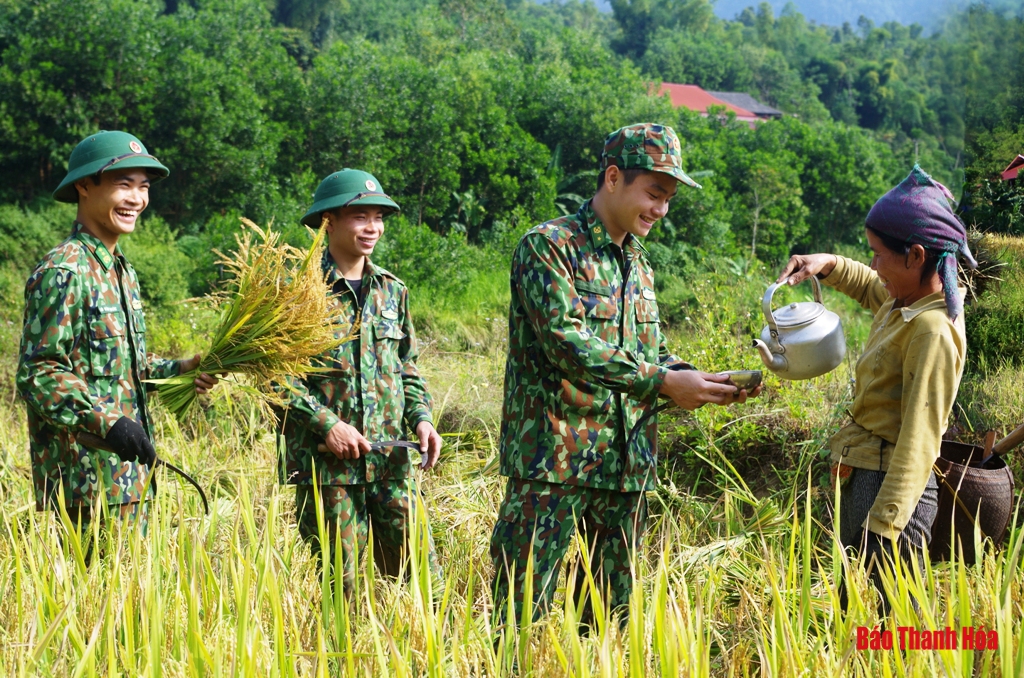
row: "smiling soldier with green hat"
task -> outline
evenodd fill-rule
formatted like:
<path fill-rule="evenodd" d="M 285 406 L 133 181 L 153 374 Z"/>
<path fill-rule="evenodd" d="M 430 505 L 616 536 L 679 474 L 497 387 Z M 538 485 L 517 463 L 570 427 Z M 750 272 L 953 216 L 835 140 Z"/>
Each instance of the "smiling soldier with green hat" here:
<path fill-rule="evenodd" d="M 134 231 L 139 216 L 149 203 L 149 186 L 170 173 L 133 135 L 119 131 L 102 131 L 83 140 L 70 155 L 68 173 L 52 195 L 58 201 L 78 204 L 71 235 L 44 257 L 26 283 L 24 323 L 16 381 L 19 394 L 26 401 L 36 509 L 65 507 L 73 523 L 81 523 L 82 535 L 98 509 L 123 518 L 136 515 L 155 459 L 144 379 L 168 377 L 194 368 L 200 357 L 179 361 L 160 359 L 146 353 L 146 327 L 137 275 L 118 247 L 119 238 Z M 85 447 L 78 439 L 84 432 L 103 439 L 112 452 Z M 203 393 L 217 382 L 205 373 L 196 380 L 196 391 Z"/>
<path fill-rule="evenodd" d="M 320 363 L 331 371 L 289 381 L 288 403 L 280 418 L 281 483 L 296 485 L 297 518 L 300 534 L 320 553 L 316 507 L 318 490 L 330 544 L 341 549 L 345 589 L 354 590 L 357 552 L 362 552 L 372 525 L 375 562 L 383 573 L 396 576 L 401 567 L 405 541 L 419 496 L 412 479 L 416 467 L 433 468 L 441 449 L 441 439 L 432 424 L 431 399 L 415 364 L 417 351 L 406 286 L 394 275 L 372 263 L 369 258 L 384 230 L 384 217 L 400 210 L 370 173 L 345 168 L 326 177 L 316 190 L 313 203 L 301 221 L 309 227 L 326 227 L 328 244 L 322 263 L 330 288 L 333 318 L 341 329 L 358 328 L 356 337 L 321 357 Z M 428 531 L 423 548 L 428 550 L 430 567 L 436 579 L 441 576 Z M 401 439 L 411 430 L 418 438 L 413 449 L 387 444 Z"/>

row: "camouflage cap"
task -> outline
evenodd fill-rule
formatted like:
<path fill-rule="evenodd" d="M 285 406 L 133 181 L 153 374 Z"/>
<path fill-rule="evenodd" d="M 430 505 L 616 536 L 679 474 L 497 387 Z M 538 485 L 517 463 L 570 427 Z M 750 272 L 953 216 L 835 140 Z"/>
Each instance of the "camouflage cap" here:
<path fill-rule="evenodd" d="M 613 132 L 606 138 L 600 161 L 601 171 L 612 165 L 625 169 L 641 169 L 666 173 L 687 185 L 697 188 L 702 187 L 682 171 L 681 145 L 673 129 L 667 126 L 651 123 L 640 123 L 623 127 Z"/>

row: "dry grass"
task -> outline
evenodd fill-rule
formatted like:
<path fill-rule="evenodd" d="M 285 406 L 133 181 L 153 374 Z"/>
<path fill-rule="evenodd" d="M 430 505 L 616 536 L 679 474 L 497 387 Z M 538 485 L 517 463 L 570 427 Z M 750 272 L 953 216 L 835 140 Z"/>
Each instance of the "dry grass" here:
<path fill-rule="evenodd" d="M 426 351 L 420 363 L 438 400 L 464 435 L 448 437 L 439 468 L 421 479 L 432 530 L 445 571 L 444 591 L 437 596 L 420 553 L 411 561 L 409 582 L 383 580 L 366 561 L 357 598 L 349 602 L 321 577 L 295 530 L 292 491 L 276 484 L 273 435 L 237 425 L 191 439 L 172 416 L 159 415 L 161 448 L 195 469 L 214 492 L 211 517 L 203 517 L 196 497 L 170 479 L 163 480 L 149 536 L 115 535 L 103 559 L 88 569 L 77 560 L 75 547 L 59 543 L 54 516 L 32 511 L 27 469 L 15 463 L 0 468 L 0 675 L 271 676 L 878 676 L 1024 676 L 1024 644 L 1020 641 L 1024 584 L 1021 577 L 1022 533 L 1016 530 L 1007 549 L 975 568 L 932 566 L 923 580 L 900 575 L 891 585 L 899 602 L 891 624 L 927 628 L 972 624 L 1000 630 L 1000 651 L 857 651 L 856 627 L 878 624 L 872 591 L 858 579 L 849 615 L 838 614 L 834 587 L 843 562 L 828 530 L 813 518 L 820 494 L 805 473 L 789 476 L 790 486 L 770 496 L 755 497 L 731 474 L 718 446 L 736 420 L 779 410 L 815 406 L 821 389 L 784 389 L 774 399 L 723 412 L 704 408 L 692 424 L 709 431 L 710 443 L 700 452 L 721 468 L 721 487 L 714 498 L 700 499 L 668 484 L 651 496 L 651 527 L 635 565 L 638 576 L 631 621 L 623 631 L 608 619 L 596 634 L 577 636 L 572 606 L 563 605 L 519 635 L 499 635 L 492 619 L 488 541 L 504 482 L 485 465 L 495 455 L 486 431 L 496 424 L 500 402 L 490 385 L 502 375 L 501 351 L 472 355 Z M 23 464 L 26 439 L 21 411 L 0 418 L 5 458 Z M 905 602 L 913 592 L 921 602 L 921 617 Z M 830 414 L 820 413 L 811 427 L 824 426 Z"/>

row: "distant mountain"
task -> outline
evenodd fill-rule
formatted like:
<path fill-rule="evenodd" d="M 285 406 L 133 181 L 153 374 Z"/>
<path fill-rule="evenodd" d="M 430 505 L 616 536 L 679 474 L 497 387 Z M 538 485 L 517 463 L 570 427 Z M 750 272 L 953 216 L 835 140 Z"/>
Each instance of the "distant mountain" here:
<path fill-rule="evenodd" d="M 906 25 L 917 23 L 930 30 L 940 27 L 943 19 L 950 11 L 968 4 L 967 0 L 767 0 L 778 17 L 790 2 L 807 19 L 817 23 L 837 27 L 847 22 L 856 27 L 859 17 L 864 16 L 878 26 L 891 20 Z M 724 19 L 734 19 L 747 7 L 757 7 L 762 0 L 715 0 L 715 14 Z M 990 0 L 987 4 L 1000 7 L 1024 8 L 1024 0 Z M 595 0 L 595 4 L 603 11 L 611 12 L 610 0 Z"/>
<path fill-rule="evenodd" d="M 807 19 L 823 25 L 840 26 L 846 21 L 855 27 L 861 15 L 879 25 L 886 22 L 895 21 L 905 25 L 916 23 L 930 29 L 935 28 L 946 13 L 964 4 L 961 0 L 904 0 L 897 2 L 890 0 L 849 0 L 837 2 L 833 0 L 797 0 L 791 4 Z M 722 18 L 733 19 L 747 7 L 760 4 L 749 0 L 718 0 L 714 4 L 716 14 Z M 789 0 L 768 0 L 777 16 L 789 4 Z"/>

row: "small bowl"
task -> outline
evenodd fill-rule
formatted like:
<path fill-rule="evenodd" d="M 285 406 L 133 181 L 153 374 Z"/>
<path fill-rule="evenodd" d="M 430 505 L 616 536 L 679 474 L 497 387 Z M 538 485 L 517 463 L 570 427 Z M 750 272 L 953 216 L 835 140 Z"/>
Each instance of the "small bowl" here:
<path fill-rule="evenodd" d="M 752 391 L 762 383 L 762 371 L 758 370 L 732 370 L 718 373 L 723 375 L 727 375 L 731 384 L 742 390 Z"/>

